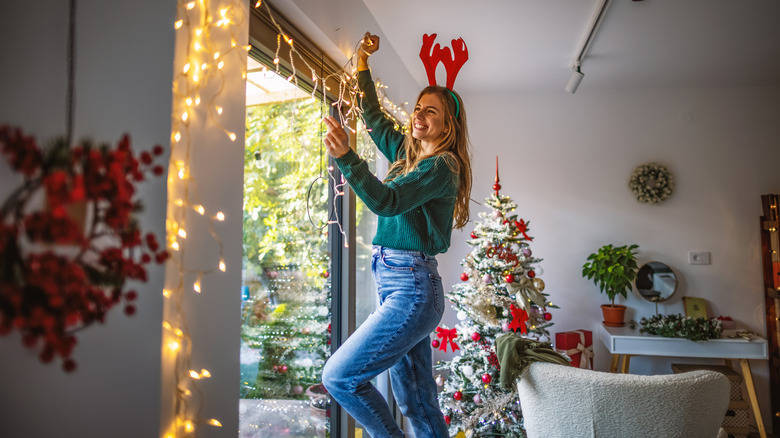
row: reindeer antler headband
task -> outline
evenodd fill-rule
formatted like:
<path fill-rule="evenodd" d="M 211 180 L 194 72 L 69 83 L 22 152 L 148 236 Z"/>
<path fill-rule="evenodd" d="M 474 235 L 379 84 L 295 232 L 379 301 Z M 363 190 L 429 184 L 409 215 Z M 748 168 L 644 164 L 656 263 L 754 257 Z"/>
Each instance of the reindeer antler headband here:
<path fill-rule="evenodd" d="M 452 48 L 452 54 L 449 47 L 441 47 L 439 43 L 433 44 L 438 34 L 423 34 L 423 42 L 420 53 L 420 57 L 426 70 L 428 78 L 429 84 L 433 86 L 437 85 L 436 76 L 436 67 L 440 61 L 444 64 L 446 71 L 446 87 L 450 92 L 455 102 L 456 108 L 455 117 L 457 118 L 459 114 L 459 102 L 457 96 L 452 92 L 455 80 L 459 71 L 468 59 L 468 50 L 463 39 L 461 38 L 451 40 Z"/>

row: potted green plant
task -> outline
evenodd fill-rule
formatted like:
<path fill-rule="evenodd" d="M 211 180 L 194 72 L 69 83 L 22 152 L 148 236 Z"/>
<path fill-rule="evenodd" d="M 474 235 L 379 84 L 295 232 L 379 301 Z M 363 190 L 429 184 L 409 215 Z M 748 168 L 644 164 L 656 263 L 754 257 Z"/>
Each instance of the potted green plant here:
<path fill-rule="evenodd" d="M 637 263 L 634 251 L 638 248 L 637 244 L 618 246 L 609 244 L 603 246 L 596 252 L 589 255 L 582 269 L 582 277 L 592 279 L 599 288 L 601 292 L 606 294 L 612 304 L 601 305 L 604 316 L 604 324 L 608 326 L 623 326 L 626 306 L 615 304 L 615 297 L 620 294 L 624 299 L 631 289 L 637 274 Z"/>

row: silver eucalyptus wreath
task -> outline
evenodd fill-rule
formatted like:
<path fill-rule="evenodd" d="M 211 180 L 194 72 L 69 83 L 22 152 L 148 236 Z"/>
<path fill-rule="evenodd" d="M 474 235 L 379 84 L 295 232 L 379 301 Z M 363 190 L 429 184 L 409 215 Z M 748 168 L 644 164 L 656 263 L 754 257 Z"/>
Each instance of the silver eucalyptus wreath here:
<path fill-rule="evenodd" d="M 629 186 L 639 202 L 653 204 L 659 203 L 664 201 L 670 197 L 674 188 L 674 178 L 665 166 L 655 163 L 648 163 L 637 167 L 634 171 L 629 182 Z"/>

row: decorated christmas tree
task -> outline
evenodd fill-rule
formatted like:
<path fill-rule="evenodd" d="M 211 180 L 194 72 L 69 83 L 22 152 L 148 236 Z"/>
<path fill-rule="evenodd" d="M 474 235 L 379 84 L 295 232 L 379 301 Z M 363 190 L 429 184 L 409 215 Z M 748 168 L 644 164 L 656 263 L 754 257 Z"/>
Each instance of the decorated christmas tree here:
<path fill-rule="evenodd" d="M 432 346 L 446 352 L 448 346 L 461 353 L 450 361 L 437 363 L 436 369 L 442 373 L 436 376 L 437 385 L 443 387 L 439 395 L 439 402 L 452 436 L 480 437 L 489 436 L 524 437 L 521 412 L 516 390 L 503 390 L 499 384 L 500 368 L 495 348 L 495 338 L 507 332 L 548 342 L 551 316 L 547 309 L 557 307 L 548 300 L 548 294 L 543 293 L 545 283 L 540 277 L 541 269 L 538 265 L 541 259 L 534 257 L 531 249 L 530 222 L 513 213 L 518 206 L 507 196 L 499 195 L 498 159 L 494 191 L 485 201 L 492 211 L 478 213 L 481 220 L 476 225 L 468 242 L 474 249 L 463 261 L 462 283 L 455 285 L 447 295 L 457 313 L 458 323 L 455 328 L 438 327 Z"/>

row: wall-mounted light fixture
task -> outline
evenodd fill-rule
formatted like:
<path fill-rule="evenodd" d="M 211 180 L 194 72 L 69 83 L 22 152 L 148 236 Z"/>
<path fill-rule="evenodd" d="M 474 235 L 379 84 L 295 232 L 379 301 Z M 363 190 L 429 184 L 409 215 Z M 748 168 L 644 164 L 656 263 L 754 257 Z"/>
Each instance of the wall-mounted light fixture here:
<path fill-rule="evenodd" d="M 566 91 L 572 94 L 575 93 L 584 76 L 581 70 L 582 62 L 587 52 L 608 8 L 612 0 L 600 0 L 596 6 L 585 33 L 579 43 L 575 53 L 575 57 L 571 64 L 572 73 L 568 82 L 565 88 Z"/>

